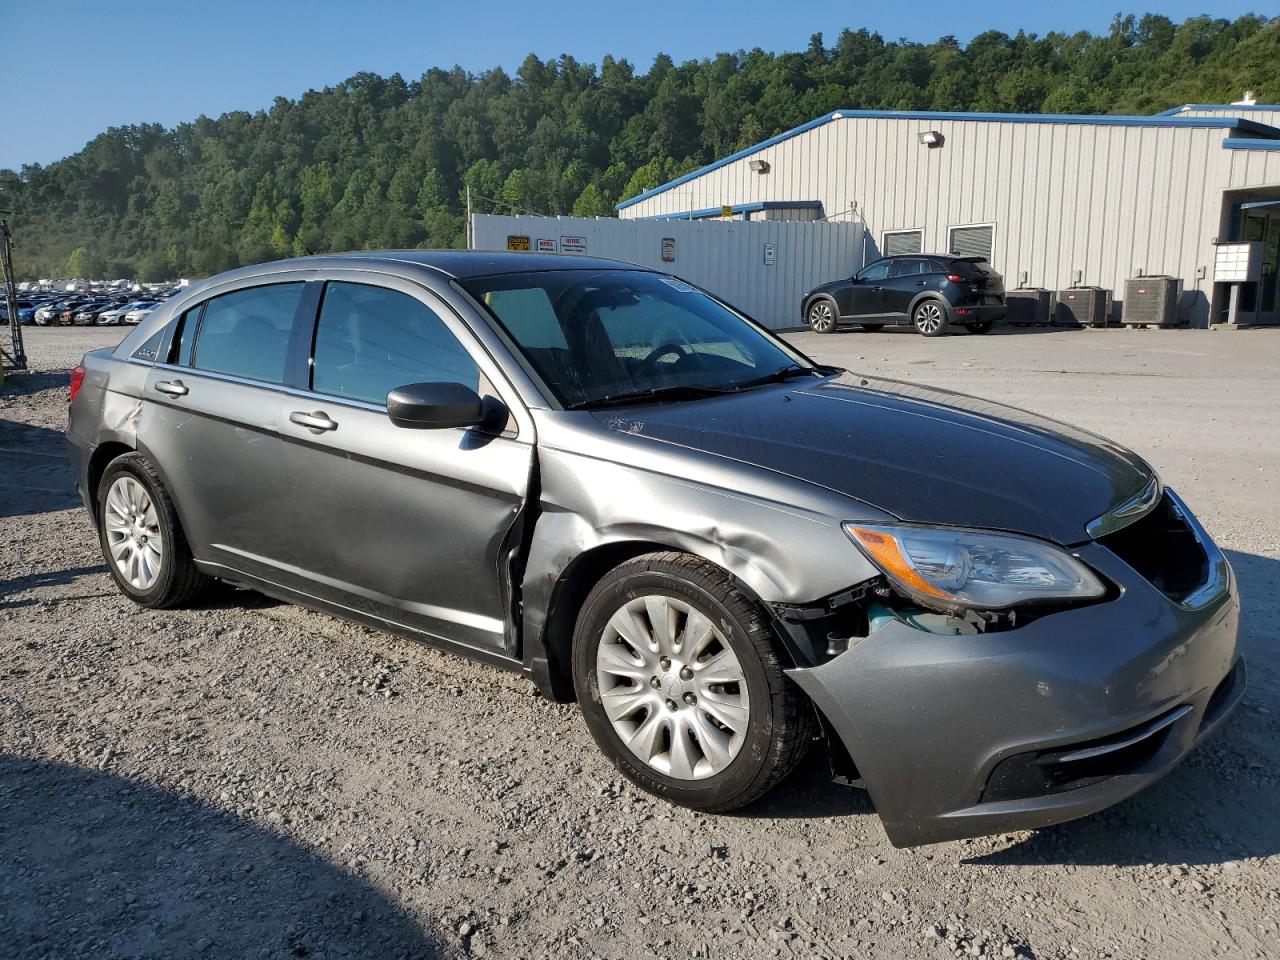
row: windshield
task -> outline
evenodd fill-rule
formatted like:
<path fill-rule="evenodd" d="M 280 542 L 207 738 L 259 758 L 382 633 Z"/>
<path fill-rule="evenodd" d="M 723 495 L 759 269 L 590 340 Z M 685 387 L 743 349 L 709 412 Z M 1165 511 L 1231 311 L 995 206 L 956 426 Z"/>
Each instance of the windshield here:
<path fill-rule="evenodd" d="M 474 297 L 484 303 L 515 342 L 526 361 L 565 407 L 583 407 L 630 399 L 642 400 L 665 395 L 729 391 L 789 375 L 818 375 L 810 363 L 709 296 L 672 276 L 636 271 L 563 270 L 472 278 L 462 284 Z"/>

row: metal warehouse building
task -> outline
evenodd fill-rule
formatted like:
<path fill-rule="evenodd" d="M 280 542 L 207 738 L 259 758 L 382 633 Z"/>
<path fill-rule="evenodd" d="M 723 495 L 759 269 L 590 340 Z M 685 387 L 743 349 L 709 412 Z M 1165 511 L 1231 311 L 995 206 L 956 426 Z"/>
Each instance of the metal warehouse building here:
<path fill-rule="evenodd" d="M 833 112 L 626 201 L 617 207 L 621 218 L 854 221 L 865 226 L 858 263 L 883 255 L 917 252 L 951 252 L 986 256 L 1005 276 L 1007 286 L 1055 289 L 1098 285 L 1113 292 L 1118 313 L 1128 278 L 1168 275 L 1181 281 L 1178 317 L 1199 327 L 1226 319 L 1233 300 L 1240 320 L 1280 323 L 1280 299 L 1276 279 L 1280 247 L 1280 106 L 1189 105 L 1155 116 L 1034 115 L 844 110 Z M 1252 240 L 1249 280 L 1234 286 L 1218 258 L 1219 244 Z"/>

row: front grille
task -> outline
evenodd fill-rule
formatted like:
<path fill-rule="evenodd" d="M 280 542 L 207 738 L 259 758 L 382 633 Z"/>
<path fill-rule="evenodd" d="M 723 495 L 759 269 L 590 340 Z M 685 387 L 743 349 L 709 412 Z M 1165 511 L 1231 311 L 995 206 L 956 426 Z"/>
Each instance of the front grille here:
<path fill-rule="evenodd" d="M 1117 555 L 1170 599 L 1182 601 L 1207 581 L 1209 570 L 1208 557 L 1196 536 L 1165 493 L 1156 507 L 1138 520 L 1120 530 L 1102 537 L 1098 541 Z"/>

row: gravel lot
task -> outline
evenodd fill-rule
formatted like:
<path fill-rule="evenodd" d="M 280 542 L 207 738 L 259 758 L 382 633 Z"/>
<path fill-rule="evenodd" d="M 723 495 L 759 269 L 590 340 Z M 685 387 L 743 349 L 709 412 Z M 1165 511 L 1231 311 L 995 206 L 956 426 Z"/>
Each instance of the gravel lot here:
<path fill-rule="evenodd" d="M 114 342 L 119 330 L 29 329 L 33 373 L 10 381 L 0 398 L 0 957 L 36 957 L 859 957 L 1187 958 L 1280 956 L 1280 718 L 1276 621 L 1280 621 L 1280 331 L 1050 331 L 924 339 L 906 332 L 793 338 L 819 360 L 992 397 L 1075 422 L 1138 448 L 1191 504 L 1233 559 L 1245 595 L 1244 648 L 1252 663 L 1248 699 L 1221 733 L 1154 788 L 1108 812 L 1062 827 L 904 851 L 890 848 L 863 793 L 829 784 L 814 761 L 772 797 L 735 816 L 707 816 L 668 806 L 629 787 L 597 753 L 574 708 L 540 701 L 523 679 L 251 594 L 226 589 L 196 609 L 158 614 L 139 610 L 112 588 L 62 453 L 66 372 L 84 350 Z"/>

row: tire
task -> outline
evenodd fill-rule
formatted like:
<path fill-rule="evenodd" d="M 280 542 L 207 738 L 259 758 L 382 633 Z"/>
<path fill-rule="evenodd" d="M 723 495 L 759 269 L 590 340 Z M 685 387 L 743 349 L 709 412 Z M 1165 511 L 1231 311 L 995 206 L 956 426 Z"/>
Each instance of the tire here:
<path fill-rule="evenodd" d="M 860 325 L 864 331 L 871 333 L 873 332 L 877 332 L 883 329 L 884 324 L 872 323 L 862 323 Z"/>
<path fill-rule="evenodd" d="M 913 326 L 922 335 L 928 337 L 936 337 L 946 335 L 948 324 L 948 319 L 945 305 L 937 299 L 931 298 L 920 301 L 914 309 L 912 315 Z"/>
<path fill-rule="evenodd" d="M 838 311 L 834 302 L 828 298 L 820 297 L 811 302 L 806 310 L 806 321 L 813 333 L 830 334 L 837 331 L 839 323 Z"/>
<path fill-rule="evenodd" d="M 640 556 L 612 570 L 592 589 L 579 614 L 573 640 L 573 680 L 586 725 L 601 750 L 628 779 L 647 792 L 681 805 L 710 812 L 723 812 L 739 808 L 762 796 L 790 774 L 802 760 L 816 732 L 816 715 L 809 700 L 784 673 L 784 655 L 762 609 L 734 586 L 730 575 L 713 564 L 688 554 L 666 552 Z M 650 610 L 676 627 L 672 643 L 656 644 Z M 694 648 L 682 647 L 690 631 L 705 639 Z M 613 624 L 622 624 L 637 645 L 629 645 Z M 664 670 L 661 651 L 673 654 Z M 641 654 L 641 644 L 653 644 Z"/>
<path fill-rule="evenodd" d="M 988 319 L 973 322 L 965 326 L 971 333 L 978 334 L 985 334 L 991 331 L 994 325 L 994 321 Z"/>
<path fill-rule="evenodd" d="M 134 602 L 146 608 L 165 609 L 182 605 L 196 597 L 211 581 L 197 570 L 170 496 L 151 462 L 142 454 L 130 453 L 113 460 L 104 471 L 97 490 L 97 523 L 101 548 L 108 569 L 119 588 Z M 141 522 L 129 524 L 129 513 L 136 513 Z"/>

